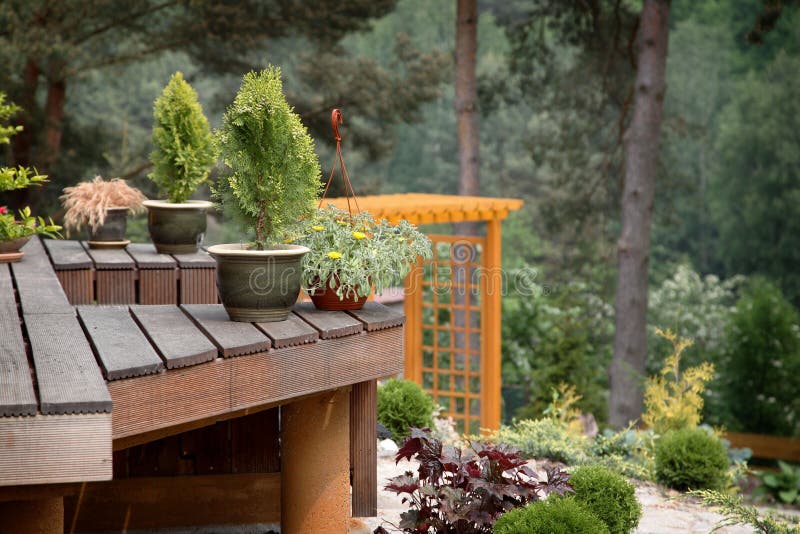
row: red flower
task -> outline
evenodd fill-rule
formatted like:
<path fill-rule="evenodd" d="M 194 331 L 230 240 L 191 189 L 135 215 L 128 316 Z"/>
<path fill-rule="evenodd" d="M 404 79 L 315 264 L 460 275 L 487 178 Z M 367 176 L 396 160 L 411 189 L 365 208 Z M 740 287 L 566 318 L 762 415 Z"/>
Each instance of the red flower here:
<path fill-rule="evenodd" d="M 0 215 L 4 215 L 7 214 L 7 208 L 4 206 L 0 206 Z"/>

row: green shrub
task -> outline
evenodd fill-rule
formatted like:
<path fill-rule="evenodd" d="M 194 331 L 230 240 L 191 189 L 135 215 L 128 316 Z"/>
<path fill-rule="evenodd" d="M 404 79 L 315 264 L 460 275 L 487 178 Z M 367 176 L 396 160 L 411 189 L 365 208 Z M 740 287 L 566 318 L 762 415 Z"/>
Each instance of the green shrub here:
<path fill-rule="evenodd" d="M 658 481 L 672 488 L 682 491 L 693 489 L 722 489 L 727 485 L 728 479 L 727 470 L 729 463 L 724 446 L 720 439 L 700 427 L 667 432 L 656 441 L 655 459 L 656 475 Z"/>
<path fill-rule="evenodd" d="M 413 426 L 421 428 L 433 426 L 433 413 L 435 405 L 431 397 L 416 383 L 406 380 L 391 379 L 378 389 L 377 419 L 393 433 L 393 439 L 399 443 L 410 433 L 409 427 Z"/>
<path fill-rule="evenodd" d="M 528 457 L 541 459 L 546 458 L 563 462 L 569 465 L 581 463 L 586 459 L 585 449 L 586 445 L 584 439 L 570 430 L 565 423 L 549 418 L 541 419 L 528 419 L 516 421 L 510 426 L 504 426 L 494 435 L 494 440 L 501 443 L 506 443 L 519 449 Z"/>
<path fill-rule="evenodd" d="M 524 507 L 512 510 L 500 516 L 494 526 L 494 534 L 609 534 L 608 527 L 597 516 L 571 497 L 558 497 L 554 496 L 546 500 L 537 501 Z"/>
<path fill-rule="evenodd" d="M 800 431 L 799 404 L 797 393 L 800 389 L 800 314 L 775 285 L 762 279 L 753 279 L 737 304 L 727 334 L 728 344 L 719 367 L 724 402 L 730 409 L 730 420 L 717 421 L 732 430 L 766 434 L 795 435 Z"/>
<path fill-rule="evenodd" d="M 628 534 L 637 526 L 642 512 L 641 505 L 636 499 L 634 486 L 618 474 L 606 468 L 599 466 L 582 466 L 571 473 L 569 481 L 575 491 L 574 499 L 591 511 L 607 525 L 610 534 Z"/>
<path fill-rule="evenodd" d="M 559 287 L 559 291 L 550 293 L 527 278 L 525 273 L 536 273 L 529 267 L 512 273 L 510 277 L 517 285 L 503 300 L 502 343 L 502 375 L 504 387 L 522 391 L 521 407 L 506 414 L 506 421 L 514 417 L 522 419 L 538 418 L 551 401 L 550 391 L 561 383 L 573 384 L 581 398 L 577 406 L 583 413 L 592 413 L 599 422 L 606 420 L 607 392 L 608 387 L 606 370 L 611 354 L 610 348 L 613 335 L 613 310 L 591 288 L 579 283 L 570 283 Z"/>
<path fill-rule="evenodd" d="M 154 149 L 149 157 L 154 169 L 148 176 L 168 197 L 170 203 L 184 203 L 208 177 L 211 167 L 215 163 L 217 154 L 209 124 L 198 101 L 196 91 L 184 80 L 181 72 L 176 72 L 155 102 L 152 141 Z"/>

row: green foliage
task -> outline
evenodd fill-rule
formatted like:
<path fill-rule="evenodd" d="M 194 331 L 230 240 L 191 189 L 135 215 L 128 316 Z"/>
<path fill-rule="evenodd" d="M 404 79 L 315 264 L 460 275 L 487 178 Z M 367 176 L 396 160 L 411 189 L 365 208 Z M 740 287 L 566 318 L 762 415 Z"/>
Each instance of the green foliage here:
<path fill-rule="evenodd" d="M 571 472 L 569 481 L 575 491 L 574 498 L 606 524 L 610 534 L 627 534 L 633 531 L 637 526 L 642 513 L 642 508 L 635 495 L 635 487 L 620 475 L 606 468 L 599 466 L 582 466 Z"/>
<path fill-rule="evenodd" d="M 732 430 L 767 434 L 796 435 L 800 429 L 800 399 L 796 396 L 800 388 L 800 316 L 795 308 L 781 293 L 775 285 L 762 279 L 753 279 L 737 303 L 727 333 L 727 347 L 720 365 L 723 399 L 730 410 L 730 419 L 722 422 Z"/>
<path fill-rule="evenodd" d="M 504 426 L 492 437 L 496 442 L 505 443 L 520 449 L 528 457 L 541 459 L 549 459 L 563 462 L 569 465 L 579 464 L 586 459 L 585 448 L 586 444 L 584 438 L 570 429 L 566 423 L 552 418 L 544 418 L 540 419 L 532 419 L 516 420 L 509 426 Z"/>
<path fill-rule="evenodd" d="M 585 284 L 573 283 L 552 287 L 538 283 L 539 271 L 531 267 L 510 272 L 513 285 L 508 296 L 503 299 L 502 343 L 503 361 L 502 371 L 504 387 L 515 386 L 522 389 L 526 398 L 525 404 L 515 415 L 521 418 L 534 418 L 539 416 L 550 403 L 550 392 L 561 383 L 573 384 L 581 398 L 576 407 L 585 412 L 591 413 L 600 421 L 605 420 L 607 391 L 607 365 L 610 360 L 610 338 L 613 331 L 612 308 Z"/>
<path fill-rule="evenodd" d="M 378 388 L 377 419 L 392 432 L 394 440 L 399 443 L 410 433 L 409 427 L 428 428 L 433 427 L 433 413 L 435 405 L 431 397 L 415 382 L 408 380 L 401 380 L 392 378 Z"/>
<path fill-rule="evenodd" d="M 153 164 L 153 171 L 148 175 L 167 196 L 171 203 L 182 203 L 189 199 L 199 185 L 206 180 L 217 155 L 208 121 L 197 99 L 197 92 L 184 80 L 182 72 L 176 72 L 155 102 L 152 141 L 154 149 L 150 155 L 150 160 Z"/>
<path fill-rule="evenodd" d="M 655 435 L 652 430 L 636 430 L 631 427 L 615 432 L 606 428 L 602 433 L 597 435 L 587 448 L 587 458 L 583 465 L 600 466 L 609 469 L 624 476 L 644 480 L 654 480 L 654 459 Z"/>
<path fill-rule="evenodd" d="M 370 294 L 372 285 L 378 295 L 389 287 L 400 284 L 419 257 L 428 258 L 432 256 L 431 241 L 408 221 L 402 220 L 394 226 L 384 219 L 377 221 L 367 211 L 351 215 L 330 205 L 324 209 L 317 210 L 316 215 L 305 224 L 304 234 L 291 242 L 307 246 L 311 250 L 303 259 L 303 286 L 312 292 L 314 288 L 336 287 L 336 293 L 340 299 L 353 299 Z"/>
<path fill-rule="evenodd" d="M 670 342 L 674 348 L 672 354 L 666 358 L 664 366 L 659 376 L 649 378 L 644 397 L 645 410 L 642 417 L 643 421 L 659 435 L 669 431 L 695 427 L 700 423 L 705 385 L 712 377 L 714 368 L 712 364 L 705 362 L 698 366 L 681 370 L 680 363 L 683 351 L 692 345 L 692 341 L 681 337 L 669 330 L 665 331 L 657 330 L 657 334 Z"/>
<path fill-rule="evenodd" d="M 797 270 L 797 251 L 800 247 L 800 155 L 791 140 L 800 127 L 800 101 L 793 96 L 800 92 L 800 57 L 781 52 L 761 70 L 750 72 L 736 87 L 736 93 L 721 114 L 718 137 L 715 148 L 718 153 L 718 166 L 711 182 L 712 214 L 719 229 L 719 255 L 728 273 L 759 274 L 777 281 L 789 300 L 800 298 L 800 275 Z"/>
<path fill-rule="evenodd" d="M 712 532 L 716 531 L 727 526 L 742 524 L 752 526 L 758 534 L 800 534 L 800 525 L 798 525 L 797 518 L 788 518 L 770 514 L 761 517 L 757 508 L 743 505 L 743 496 L 711 490 L 695 490 L 689 492 L 688 495 L 700 498 L 704 505 L 718 507 L 716 511 L 725 517 L 715 527 Z"/>
<path fill-rule="evenodd" d="M 36 234 L 40 234 L 55 238 L 60 236 L 61 227 L 54 224 L 53 220 L 32 216 L 30 207 L 25 206 L 18 210 L 19 219 L 4 206 L 0 206 L 0 241 L 7 241 L 31 236 Z M 21 166 L 16 168 L 6 167 L 0 167 L 0 192 L 24 189 L 33 185 L 40 185 L 48 180 L 46 175 L 40 175 L 35 171 Z M 0 91 L 0 145 L 9 143 L 11 137 L 23 129 L 18 126 L 10 125 L 6 126 L 5 123 L 19 108 L 12 103 L 5 103 L 6 95 Z"/>
<path fill-rule="evenodd" d="M 522 508 L 518 508 L 505 513 L 496 521 L 493 533 L 498 534 L 609 534 L 608 528 L 604 522 L 588 509 L 574 498 L 554 496 L 548 499 L 534 502 Z"/>
<path fill-rule="evenodd" d="M 255 244 L 258 249 L 279 244 L 286 239 L 293 225 L 313 214 L 315 198 L 320 188 L 320 169 L 313 142 L 299 117 L 284 98 L 280 68 L 270 66 L 266 71 L 247 73 L 234 100 L 225 113 L 222 127 L 217 136 L 222 157 L 229 170 L 228 174 L 219 181 L 216 195 L 225 206 L 255 230 Z"/>
<path fill-rule="evenodd" d="M 762 471 L 757 474 L 763 484 L 756 489 L 761 494 L 768 493 L 781 502 L 787 504 L 800 504 L 800 466 L 795 466 L 779 460 L 778 462 L 779 470 L 777 473 L 768 471 Z"/>
<path fill-rule="evenodd" d="M 696 427 L 667 432 L 657 440 L 655 450 L 655 466 L 657 480 L 670 487 L 682 491 L 693 489 L 724 489 L 728 480 L 727 470 L 729 464 L 725 448 L 720 439 L 702 428 Z"/>

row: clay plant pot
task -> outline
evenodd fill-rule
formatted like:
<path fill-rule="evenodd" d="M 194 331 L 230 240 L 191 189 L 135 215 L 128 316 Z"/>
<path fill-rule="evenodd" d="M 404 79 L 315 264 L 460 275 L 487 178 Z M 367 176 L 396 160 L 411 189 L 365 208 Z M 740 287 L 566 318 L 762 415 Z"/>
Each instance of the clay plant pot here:
<path fill-rule="evenodd" d="M 362 308 L 364 304 L 370 296 L 357 297 L 353 295 L 347 296 L 342 299 L 335 293 L 339 286 L 338 278 L 334 277 L 334 281 L 333 288 L 330 287 L 330 278 L 321 288 L 316 287 L 309 295 L 313 303 L 317 309 L 329 311 L 350 310 L 357 310 Z M 318 278 L 314 283 L 318 283 Z"/>
<path fill-rule="evenodd" d="M 89 228 L 89 243 L 90 248 L 123 248 L 131 242 L 125 239 L 127 224 L 127 208 L 112 208 L 107 208 L 105 220 L 103 224 L 93 229 Z"/>
<path fill-rule="evenodd" d="M 173 203 L 157 200 L 147 200 L 142 204 L 148 209 L 148 228 L 151 239 L 159 253 L 173 254 L 192 253 L 196 252 L 202 243 L 207 226 L 206 211 L 214 205 L 207 201 L 191 200 L 184 203 Z"/>
<path fill-rule="evenodd" d="M 20 238 L 4 241 L 0 241 L 0 263 L 9 263 L 18 261 L 25 255 L 20 249 L 30 240 L 31 236 Z"/>
<path fill-rule="evenodd" d="M 286 320 L 300 293 L 303 256 L 310 251 L 307 247 L 296 245 L 287 245 L 271 250 L 251 250 L 241 244 L 223 244 L 209 247 L 208 252 L 217 262 L 216 279 L 219 296 L 231 320 L 243 322 L 272 322 Z"/>

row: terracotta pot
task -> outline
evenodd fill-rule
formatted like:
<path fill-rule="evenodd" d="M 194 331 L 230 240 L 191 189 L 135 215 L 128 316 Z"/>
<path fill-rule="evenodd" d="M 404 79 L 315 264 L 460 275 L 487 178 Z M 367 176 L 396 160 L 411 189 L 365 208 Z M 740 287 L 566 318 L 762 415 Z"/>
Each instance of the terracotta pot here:
<path fill-rule="evenodd" d="M 316 308 L 327 311 L 348 310 L 357 310 L 362 308 L 364 304 L 368 299 L 369 295 L 361 297 L 352 296 L 342 299 L 335 293 L 339 286 L 338 278 L 335 280 L 333 289 L 330 288 L 329 279 L 322 288 L 316 288 L 309 295 Z M 316 279 L 315 284 L 319 281 Z"/>
<path fill-rule="evenodd" d="M 31 236 L 27 237 L 4 241 L 0 241 L 0 263 L 9 263 L 19 261 L 25 254 L 19 250 L 30 240 Z"/>
<path fill-rule="evenodd" d="M 220 298 L 231 320 L 246 322 L 263 322 L 282 321 L 286 319 L 300 292 L 303 255 L 309 252 L 308 248 L 297 245 L 287 245 L 279 249 L 265 250 L 250 250 L 240 244 L 225 244 L 208 247 L 208 252 L 217 262 L 216 279 Z"/>
<path fill-rule="evenodd" d="M 157 200 L 147 200 L 143 204 L 148 210 L 148 229 L 152 240 L 159 253 L 173 254 L 194 253 L 202 243 L 207 225 L 206 211 L 214 205 L 207 201 L 191 200 L 184 203 L 173 203 Z"/>

